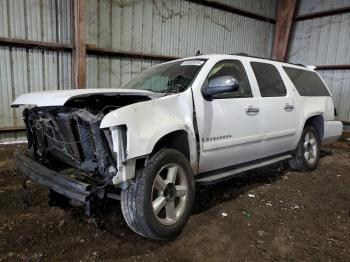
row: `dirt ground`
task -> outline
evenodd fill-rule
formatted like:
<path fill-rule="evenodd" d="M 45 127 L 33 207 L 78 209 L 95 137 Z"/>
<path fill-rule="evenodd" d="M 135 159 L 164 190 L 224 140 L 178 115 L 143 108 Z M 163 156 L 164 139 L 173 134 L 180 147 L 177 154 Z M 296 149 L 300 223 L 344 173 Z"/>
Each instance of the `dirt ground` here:
<path fill-rule="evenodd" d="M 95 220 L 85 218 L 80 208 L 63 209 L 48 206 L 47 190 L 32 183 L 27 184 L 32 199 L 29 205 L 25 204 L 21 187 L 22 179 L 15 169 L 11 157 L 14 146 L 0 148 L 0 261 L 16 261 L 20 260 L 33 261 L 113 261 L 117 260 L 132 261 L 350 261 L 350 144 L 343 141 L 323 151 L 319 167 L 316 171 L 309 173 L 290 172 L 281 166 L 235 179 L 214 186 L 197 188 L 195 210 L 183 232 L 178 238 L 170 242 L 151 241 L 138 236 L 131 232 L 123 221 L 118 201 L 106 202 L 95 210 L 97 215 Z"/>

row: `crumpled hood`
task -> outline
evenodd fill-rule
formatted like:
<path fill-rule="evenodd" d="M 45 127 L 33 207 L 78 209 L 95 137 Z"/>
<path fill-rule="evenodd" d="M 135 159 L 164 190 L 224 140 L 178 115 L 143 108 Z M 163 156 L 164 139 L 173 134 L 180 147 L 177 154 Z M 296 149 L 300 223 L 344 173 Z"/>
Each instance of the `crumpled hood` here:
<path fill-rule="evenodd" d="M 96 94 L 109 95 L 114 95 L 118 94 L 125 95 L 140 95 L 151 96 L 155 94 L 151 92 L 143 90 L 125 89 L 74 89 L 70 90 L 45 91 L 24 94 L 15 99 L 11 105 L 11 107 L 15 107 L 23 105 L 34 105 L 39 107 L 50 106 L 62 106 L 68 101 L 74 98 L 87 96 Z"/>

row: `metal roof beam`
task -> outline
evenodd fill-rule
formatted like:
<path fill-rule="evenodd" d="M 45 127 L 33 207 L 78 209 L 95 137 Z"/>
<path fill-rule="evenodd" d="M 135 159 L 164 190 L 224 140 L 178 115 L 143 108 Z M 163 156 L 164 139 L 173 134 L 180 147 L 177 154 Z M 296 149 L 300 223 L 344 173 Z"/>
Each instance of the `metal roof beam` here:
<path fill-rule="evenodd" d="M 303 15 L 300 15 L 296 17 L 296 21 L 308 20 L 309 19 L 319 18 L 327 16 L 338 15 L 348 13 L 350 13 L 350 6 L 346 6 L 348 7 L 345 7 L 329 10 L 317 12 L 307 14 Z"/>

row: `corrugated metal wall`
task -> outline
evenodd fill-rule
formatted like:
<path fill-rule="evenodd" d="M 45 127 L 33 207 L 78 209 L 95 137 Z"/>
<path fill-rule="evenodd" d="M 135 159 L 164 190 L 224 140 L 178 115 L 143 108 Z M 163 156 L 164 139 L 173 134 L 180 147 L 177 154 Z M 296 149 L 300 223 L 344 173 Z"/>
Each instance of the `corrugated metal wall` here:
<path fill-rule="evenodd" d="M 274 18 L 276 17 L 276 5 L 277 1 L 275 0 L 243 0 L 245 1 L 239 0 L 216 0 L 216 2 L 218 2 L 236 7 L 240 9 L 255 13 L 256 14 L 262 15 L 267 17 Z"/>
<path fill-rule="evenodd" d="M 87 40 L 89 44 L 99 47 L 118 49 L 129 51 L 176 56 L 193 56 L 198 49 L 205 53 L 228 53 L 243 52 L 259 56 L 270 57 L 274 30 L 274 25 L 267 22 L 264 22 L 223 11 L 184 1 L 158 0 L 150 0 L 146 1 L 132 0 L 119 1 L 115 0 L 88 0 Z M 94 88 L 119 87 L 145 68 L 160 61 L 142 61 L 138 59 L 100 58 L 96 56 L 89 56 L 88 63 L 88 72 L 87 87 Z M 221 2 L 271 17 L 275 17 L 276 0 L 247 1 L 222 1 Z"/>
<path fill-rule="evenodd" d="M 254 55 L 270 57 L 274 30 L 273 24 L 188 2 L 175 0 L 87 0 L 87 43 L 99 47 L 154 54 L 177 56 L 192 56 L 198 49 L 205 53 L 225 53 L 244 52 Z M 72 69 L 71 52 L 62 52 L 0 46 L 0 128 L 23 126 L 20 110 L 14 110 L 9 107 L 14 98 L 23 93 L 42 90 L 61 89 L 70 89 L 72 85 L 71 73 Z M 72 0 L 0 0 L 0 37 L 72 44 Z M 119 87 L 134 77 L 144 69 L 161 62 L 157 61 L 88 55 L 87 62 L 87 88 L 105 87 Z M 272 18 L 275 17 L 277 0 L 219 0 L 219 2 Z M 23 132 L 11 133 L 0 133 L 0 142 L 19 139 L 23 139 Z"/>
<path fill-rule="evenodd" d="M 317 12 L 335 9 L 349 6 L 350 2 L 349 0 L 300 0 L 298 15 L 303 15 Z"/>
<path fill-rule="evenodd" d="M 0 53 L 0 128 L 24 126 L 21 115 L 21 110 L 17 109 L 11 109 L 10 105 L 14 98 L 24 93 L 44 90 L 67 89 L 71 89 L 71 54 L 66 52 L 45 51 L 38 49 L 30 49 L 14 47 L 8 47 L 0 46 Z M 0 37 L 53 42 L 70 44 L 72 39 L 71 32 L 71 0 L 0 0 Z M 23 132 L 15 134 L 6 134 L 0 133 L 0 141 L 15 139 L 23 137 Z"/>
<path fill-rule="evenodd" d="M 325 65 L 346 64 L 350 64 L 350 14 L 336 15 L 300 21 L 296 23 L 290 44 L 289 57 L 289 61 L 296 63 L 300 63 L 308 65 Z M 328 70 L 324 71 L 319 71 L 329 86 L 332 92 L 335 106 L 338 111 L 338 119 L 345 121 L 350 121 L 350 70 Z M 300 0 L 298 15 L 312 13 L 318 11 L 323 11 L 350 5 L 350 0 L 339 1 L 313 0 Z"/>

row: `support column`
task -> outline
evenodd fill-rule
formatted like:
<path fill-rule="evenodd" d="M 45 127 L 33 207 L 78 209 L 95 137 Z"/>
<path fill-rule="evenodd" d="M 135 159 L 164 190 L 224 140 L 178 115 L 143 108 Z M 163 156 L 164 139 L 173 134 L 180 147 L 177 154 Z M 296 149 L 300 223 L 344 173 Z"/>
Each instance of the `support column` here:
<path fill-rule="evenodd" d="M 86 0 L 73 0 L 74 18 L 74 27 L 73 34 L 74 38 L 73 57 L 73 88 L 86 88 L 86 31 L 85 33 L 86 27 Z"/>
<path fill-rule="evenodd" d="M 272 58 L 281 61 L 285 61 L 286 59 L 291 30 L 293 23 L 294 13 L 296 12 L 297 0 L 279 0 L 277 17 L 274 43 L 272 55 Z"/>

